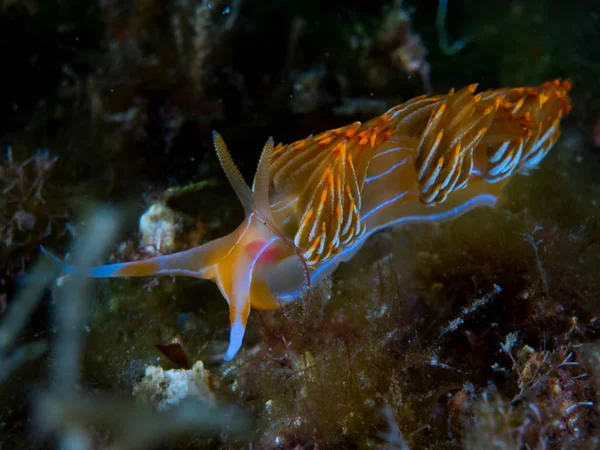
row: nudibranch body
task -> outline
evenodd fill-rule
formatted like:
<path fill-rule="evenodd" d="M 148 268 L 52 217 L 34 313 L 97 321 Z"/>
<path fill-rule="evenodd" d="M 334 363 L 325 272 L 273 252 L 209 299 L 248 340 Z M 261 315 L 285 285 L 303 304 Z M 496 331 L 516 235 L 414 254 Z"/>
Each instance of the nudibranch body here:
<path fill-rule="evenodd" d="M 92 277 L 123 277 L 161 275 L 183 275 L 213 280 L 229 304 L 231 325 L 230 340 L 224 359 L 231 360 L 240 348 L 251 307 L 264 310 L 275 309 L 282 303 L 300 297 L 303 287 L 317 283 L 354 255 L 369 236 L 378 230 L 403 223 L 452 219 L 476 207 L 494 205 L 511 175 L 536 167 L 560 136 L 560 120 L 570 110 L 569 81 L 554 80 L 535 88 L 500 89 L 475 94 L 476 84 L 446 95 L 414 98 L 365 123 L 358 122 L 286 145 L 275 146 L 271 137 L 264 147 L 252 188 L 247 185 L 232 160 L 220 135 L 213 133 L 215 147 L 226 175 L 245 209 L 246 219 L 233 233 L 190 250 L 140 261 L 94 267 L 83 272 Z M 66 272 L 79 271 L 65 263 Z"/>

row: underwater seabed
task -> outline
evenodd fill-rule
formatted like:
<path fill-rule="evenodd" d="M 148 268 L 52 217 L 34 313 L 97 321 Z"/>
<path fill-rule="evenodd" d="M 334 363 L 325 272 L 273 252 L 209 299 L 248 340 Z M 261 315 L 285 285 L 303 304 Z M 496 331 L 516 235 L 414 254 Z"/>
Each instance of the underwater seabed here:
<path fill-rule="evenodd" d="M 0 449 L 298 449 L 600 449 L 600 180 L 600 101 L 597 0 L 573 2 L 539 0 L 483 1 L 265 2 L 217 0 L 54 1 L 8 0 L 0 7 L 4 75 L 0 161 Z M 479 82 L 481 90 L 534 85 L 559 77 L 573 83 L 573 110 L 563 121 L 561 138 L 536 170 L 511 178 L 496 208 L 480 208 L 447 223 L 412 224 L 374 234 L 355 257 L 303 297 L 275 312 L 251 312 L 242 348 L 233 361 L 222 361 L 229 339 L 229 311 L 219 289 L 210 281 L 181 277 L 96 280 L 61 274 L 38 250 L 42 244 L 76 266 L 128 261 L 185 250 L 229 233 L 244 217 L 209 143 L 213 128 L 223 133 L 246 180 L 255 172 L 258 152 L 269 135 L 285 143 L 375 115 L 428 90 L 438 95 Z"/>
<path fill-rule="evenodd" d="M 578 131 L 566 128 L 564 136 L 539 170 L 511 180 L 497 208 L 479 208 L 449 223 L 409 225 L 375 234 L 351 262 L 342 264 L 335 274 L 302 299 L 274 312 L 252 312 L 243 348 L 233 362 L 223 363 L 219 356 L 228 344 L 228 315 L 226 305 L 213 283 L 191 279 L 93 280 L 59 278 L 52 295 L 57 327 L 47 365 L 57 382 L 34 395 L 34 405 L 47 433 L 59 433 L 65 443 L 78 437 L 113 444 L 115 448 L 137 448 L 173 433 L 192 433 L 184 448 L 238 448 L 250 444 L 260 448 L 456 448 L 460 441 L 469 449 L 489 448 L 490 443 L 507 448 L 546 446 L 563 448 L 593 439 L 598 421 L 596 395 L 600 374 L 600 349 L 594 342 L 600 329 L 597 295 L 600 264 L 598 203 L 600 190 L 593 180 L 593 161 L 587 161 Z M 73 260 L 92 262 L 119 236 L 110 209 L 98 215 L 105 220 L 74 249 Z M 11 376 L 18 385 L 30 363 Z M 105 235 L 104 243 L 90 236 Z M 78 311 L 65 310 L 64 301 Z"/>

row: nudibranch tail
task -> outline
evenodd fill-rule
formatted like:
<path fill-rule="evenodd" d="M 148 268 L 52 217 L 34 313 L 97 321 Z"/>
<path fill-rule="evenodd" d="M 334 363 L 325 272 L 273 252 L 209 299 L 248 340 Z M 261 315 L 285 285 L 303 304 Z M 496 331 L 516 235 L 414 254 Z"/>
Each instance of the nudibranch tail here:
<path fill-rule="evenodd" d="M 143 260 L 90 267 L 75 267 L 66 263 L 43 247 L 40 247 L 41 252 L 49 257 L 55 262 L 61 265 L 64 274 L 76 274 L 96 278 L 140 277 L 166 275 L 175 276 L 187 276 L 213 280 L 215 275 L 214 268 L 216 263 L 231 243 L 231 238 L 227 236 L 189 250 L 168 255 L 163 255 Z"/>

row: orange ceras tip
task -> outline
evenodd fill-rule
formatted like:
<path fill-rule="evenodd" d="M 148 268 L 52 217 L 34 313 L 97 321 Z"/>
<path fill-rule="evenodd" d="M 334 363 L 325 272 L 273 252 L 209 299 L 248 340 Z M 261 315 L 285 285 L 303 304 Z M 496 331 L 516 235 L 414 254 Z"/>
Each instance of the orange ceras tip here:
<path fill-rule="evenodd" d="M 371 145 L 371 147 L 374 147 L 376 139 L 377 139 L 377 131 L 375 128 L 371 134 L 369 141 Z"/>
<path fill-rule="evenodd" d="M 505 186 L 515 175 L 532 173 L 531 169 L 540 164 L 560 136 L 560 120 L 572 108 L 568 95 L 571 81 L 558 79 L 535 87 L 492 90 L 476 94 L 477 84 L 444 95 L 416 97 L 364 123 L 357 122 L 285 145 L 266 140 L 253 182 L 248 185 L 237 168 L 221 136 L 213 133 L 214 146 L 227 179 L 245 211 L 245 218 L 236 230 L 227 235 L 186 251 L 143 260 L 88 268 L 74 268 L 51 256 L 68 273 L 79 273 L 97 277 L 156 276 L 190 276 L 214 281 L 228 304 L 230 312 L 229 344 L 222 358 L 230 361 L 240 349 L 251 308 L 265 310 L 278 309 L 283 303 L 301 299 L 307 287 L 316 285 L 335 271 L 340 262 L 350 260 L 374 232 L 403 224 L 451 220 L 476 208 L 496 206 Z"/>

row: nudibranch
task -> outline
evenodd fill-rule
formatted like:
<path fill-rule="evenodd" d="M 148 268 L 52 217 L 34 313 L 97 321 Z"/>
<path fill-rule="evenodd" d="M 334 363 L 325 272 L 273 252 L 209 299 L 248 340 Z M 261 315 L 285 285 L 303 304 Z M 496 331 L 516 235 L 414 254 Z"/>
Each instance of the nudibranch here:
<path fill-rule="evenodd" d="M 220 134 L 213 132 L 214 145 L 227 178 L 245 209 L 245 220 L 233 233 L 189 250 L 145 260 L 78 269 L 61 262 L 66 272 L 82 272 L 92 277 L 126 277 L 160 275 L 182 275 L 213 280 L 229 304 L 231 329 L 229 346 L 223 358 L 230 361 L 240 349 L 250 309 L 269 310 L 278 308 L 282 303 L 299 298 L 306 286 L 315 285 L 356 253 L 371 234 L 386 227 L 412 222 L 449 220 L 480 206 L 493 206 L 512 175 L 526 172 L 538 165 L 558 139 L 560 120 L 570 109 L 570 81 L 553 80 L 538 87 L 492 90 L 475 94 L 476 84 L 446 95 L 416 97 L 364 123 L 357 122 L 286 145 L 275 145 L 271 137 L 264 146 L 252 187 L 247 185 L 233 161 Z"/>

